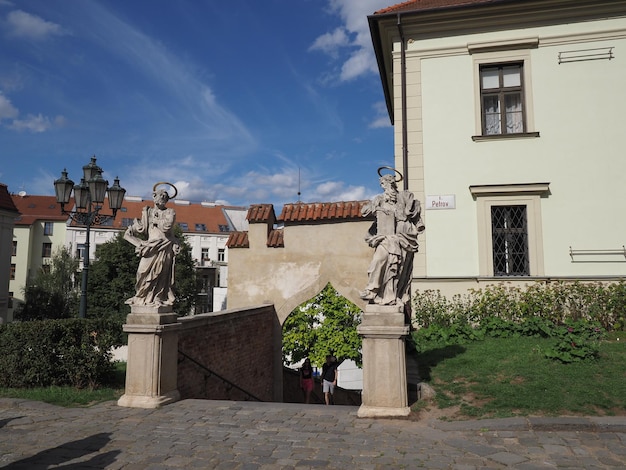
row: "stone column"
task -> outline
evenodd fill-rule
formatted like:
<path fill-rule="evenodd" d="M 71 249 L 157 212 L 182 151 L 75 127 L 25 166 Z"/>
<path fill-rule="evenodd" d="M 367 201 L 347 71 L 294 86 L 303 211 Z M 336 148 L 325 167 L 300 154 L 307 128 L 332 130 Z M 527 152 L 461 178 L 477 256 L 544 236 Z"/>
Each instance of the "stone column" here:
<path fill-rule="evenodd" d="M 163 307 L 132 306 L 123 330 L 128 333 L 128 352 L 125 393 L 118 401 L 119 406 L 142 408 L 155 408 L 180 400 L 180 394 L 177 388 L 178 330 L 180 326 L 177 322 L 177 315 L 172 312 L 171 306 Z"/>
<path fill-rule="evenodd" d="M 408 416 L 410 412 L 408 404 L 406 371 L 405 338 L 409 332 L 409 326 L 405 325 L 404 315 L 402 306 L 384 306 L 372 304 L 368 304 L 363 315 L 361 324 L 357 330 L 362 337 L 363 382 L 362 403 L 357 413 L 357 417 L 395 417 Z"/>

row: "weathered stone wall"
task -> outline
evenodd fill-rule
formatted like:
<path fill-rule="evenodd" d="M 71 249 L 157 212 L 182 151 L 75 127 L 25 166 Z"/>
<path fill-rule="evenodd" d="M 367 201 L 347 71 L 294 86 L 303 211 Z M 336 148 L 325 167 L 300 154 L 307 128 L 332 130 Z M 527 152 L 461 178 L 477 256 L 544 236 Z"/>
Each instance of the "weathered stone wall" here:
<path fill-rule="evenodd" d="M 228 308 L 234 308 L 269 303 L 274 304 L 281 324 L 299 304 L 315 296 L 330 282 L 339 293 L 363 309 L 365 304 L 358 295 L 367 283 L 367 272 L 373 251 L 363 239 L 372 221 L 358 220 L 354 221 L 291 226 L 284 227 L 284 247 L 276 248 L 267 246 L 267 227 L 262 224 L 251 224 L 249 232 L 249 248 L 229 249 L 229 281 Z"/>
<path fill-rule="evenodd" d="M 189 317 L 182 317 L 178 319 L 180 325 L 179 340 L 178 388 L 182 399 L 191 398 L 237 400 L 252 400 L 251 395 L 263 401 L 278 401 L 282 399 L 282 383 L 276 383 L 277 370 L 282 373 L 280 325 L 278 323 L 276 313 L 272 305 L 265 305 L 256 307 L 228 310 Z M 201 364 L 212 372 L 206 371 L 196 363 Z M 246 391 L 242 392 L 238 387 Z"/>

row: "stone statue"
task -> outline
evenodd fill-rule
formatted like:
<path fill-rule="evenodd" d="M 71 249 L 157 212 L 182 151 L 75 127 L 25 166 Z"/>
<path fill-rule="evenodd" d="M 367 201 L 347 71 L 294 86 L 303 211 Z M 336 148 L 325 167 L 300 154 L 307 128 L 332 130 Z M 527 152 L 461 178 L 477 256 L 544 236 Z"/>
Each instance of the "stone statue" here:
<path fill-rule="evenodd" d="M 370 228 L 365 240 L 375 251 L 368 272 L 369 279 L 365 290 L 360 293 L 361 298 L 374 304 L 385 305 L 405 305 L 409 302 L 414 254 L 418 251 L 417 235 L 425 229 L 421 219 L 421 205 L 411 192 L 406 190 L 399 191 L 396 184 L 402 180 L 402 175 L 393 168 L 382 167 L 377 170 L 384 193 L 377 195 L 362 208 L 362 216 L 374 214 L 376 219 Z M 383 169 L 393 170 L 395 174 L 380 175 Z"/>
<path fill-rule="evenodd" d="M 166 207 L 166 203 L 177 196 L 177 190 L 174 185 L 164 182 L 154 184 L 153 195 L 154 207 L 144 207 L 140 221 L 136 219 L 127 229 L 123 237 L 135 246 L 135 252 L 141 258 L 137 272 L 135 296 L 127 300 L 126 304 L 158 307 L 174 305 L 174 269 L 175 257 L 180 250 L 180 242 L 172 233 L 175 222 L 175 210 Z M 165 189 L 156 189 L 161 185 L 168 185 L 175 191 L 171 197 Z"/>

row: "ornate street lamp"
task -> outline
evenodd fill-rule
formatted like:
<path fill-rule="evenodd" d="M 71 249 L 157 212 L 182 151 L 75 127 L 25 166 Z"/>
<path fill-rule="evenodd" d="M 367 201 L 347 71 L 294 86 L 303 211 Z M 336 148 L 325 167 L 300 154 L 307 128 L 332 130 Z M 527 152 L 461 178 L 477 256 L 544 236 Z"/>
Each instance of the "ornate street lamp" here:
<path fill-rule="evenodd" d="M 80 318 L 85 318 L 87 299 L 87 285 L 89 266 L 90 230 L 92 225 L 100 224 L 110 219 L 114 219 L 118 210 L 121 208 L 126 190 L 120 186 L 117 176 L 112 186 L 108 187 L 108 181 L 102 177 L 102 169 L 96 163 L 96 157 L 92 156 L 90 164 L 83 166 L 83 177 L 80 184 L 75 185 L 73 181 L 69 179 L 67 171 L 64 169 L 60 178 L 54 181 L 56 200 L 61 206 L 61 212 L 67 215 L 78 224 L 86 227 L 86 234 L 85 251 L 82 274 L 79 313 Z M 106 193 L 108 193 L 109 204 L 112 214 L 100 214 Z M 71 212 L 65 211 L 65 206 L 70 200 L 73 189 L 76 208 Z"/>

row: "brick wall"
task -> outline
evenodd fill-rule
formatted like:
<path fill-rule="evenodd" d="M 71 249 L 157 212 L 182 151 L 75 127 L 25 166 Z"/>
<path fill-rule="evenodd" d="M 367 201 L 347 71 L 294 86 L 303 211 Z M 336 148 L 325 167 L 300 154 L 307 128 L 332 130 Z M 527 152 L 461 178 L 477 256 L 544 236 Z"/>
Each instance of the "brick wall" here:
<path fill-rule="evenodd" d="M 251 400 L 255 397 L 263 401 L 273 401 L 282 395 L 282 384 L 276 378 L 282 371 L 280 348 L 280 327 L 273 304 L 259 307 L 229 310 L 187 317 L 182 317 L 177 320 L 182 325 L 179 335 L 178 389 L 182 399 L 191 398 L 237 400 Z M 210 370 L 203 369 L 198 363 Z M 280 386 L 280 394 L 276 392 Z"/>

